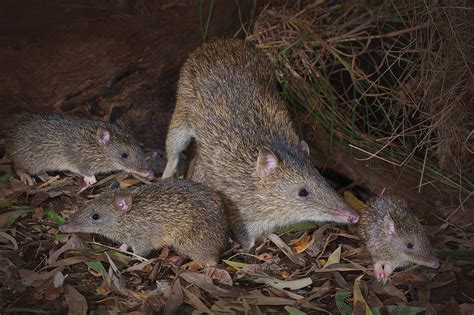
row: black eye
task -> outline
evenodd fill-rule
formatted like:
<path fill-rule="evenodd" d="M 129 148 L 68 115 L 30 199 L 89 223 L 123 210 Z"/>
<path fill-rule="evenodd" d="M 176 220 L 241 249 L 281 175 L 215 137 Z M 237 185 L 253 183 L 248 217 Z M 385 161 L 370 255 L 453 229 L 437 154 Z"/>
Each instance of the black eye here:
<path fill-rule="evenodd" d="M 127 159 L 128 158 L 128 154 L 124 152 L 124 153 L 121 154 L 121 156 L 123 159 Z"/>
<path fill-rule="evenodd" d="M 300 189 L 298 195 L 301 197 L 306 197 L 310 194 L 309 193 L 305 188 L 301 188 L 303 189 Z"/>
<path fill-rule="evenodd" d="M 408 243 L 407 246 L 408 249 L 412 249 L 413 248 L 413 244 L 412 243 Z"/>
<path fill-rule="evenodd" d="M 100 216 L 98 215 L 100 214 L 94 213 L 93 213 L 91 217 L 92 217 L 93 220 L 98 220 Z"/>

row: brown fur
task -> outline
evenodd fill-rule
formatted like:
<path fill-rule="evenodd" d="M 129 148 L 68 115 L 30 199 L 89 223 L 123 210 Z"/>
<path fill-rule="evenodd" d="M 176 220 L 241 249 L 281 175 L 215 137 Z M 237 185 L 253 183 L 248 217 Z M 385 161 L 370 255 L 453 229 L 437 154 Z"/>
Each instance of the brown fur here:
<path fill-rule="evenodd" d="M 55 113 L 45 113 L 37 114 L 27 113 L 22 115 L 8 133 L 6 144 L 6 154 L 13 162 L 17 173 L 41 174 L 47 171 L 69 171 L 86 176 L 118 170 L 123 170 L 143 175 L 149 172 L 142 150 L 130 133 L 120 126 L 110 123 L 97 120 L 90 120 L 62 115 Z M 100 126 L 110 131 L 110 141 L 104 145 L 100 145 L 97 140 L 97 131 Z M 129 158 L 125 160 L 120 156 L 123 152 L 127 152 Z"/>
<path fill-rule="evenodd" d="M 178 87 L 176 106 L 169 129 L 166 146 L 168 161 L 163 177 L 174 176 L 179 155 L 189 144 L 193 137 L 196 142 L 196 155 L 189 178 L 206 183 L 223 193 L 229 208 L 228 216 L 234 236 L 245 248 L 252 246 L 256 236 L 273 231 L 275 227 L 305 220 L 342 222 L 357 221 L 357 215 L 351 211 L 311 164 L 305 143 L 301 143 L 293 128 L 285 103 L 279 94 L 273 70 L 266 57 L 249 43 L 238 40 L 221 40 L 205 44 L 190 55 L 181 71 Z M 273 152 L 279 161 L 277 168 L 264 178 L 257 170 L 258 152 Z M 298 197 L 300 188 L 307 188 L 309 197 Z"/>
<path fill-rule="evenodd" d="M 194 260 L 214 265 L 218 262 L 218 256 L 225 250 L 228 238 L 227 226 L 222 202 L 218 194 L 201 184 L 184 180 L 170 179 L 153 184 L 125 190 L 105 193 L 74 214 L 66 224 L 59 228 L 65 232 L 79 232 L 100 234 L 120 243 L 124 243 L 132 247 L 135 253 L 142 256 L 148 255 L 151 250 L 167 246 L 175 248 L 178 253 L 188 256 Z M 125 212 L 115 208 L 114 199 L 118 196 L 129 196 L 131 201 L 131 209 Z M 99 214 L 99 220 L 92 220 L 92 213 Z"/>
<path fill-rule="evenodd" d="M 423 229 L 413 212 L 409 210 L 404 202 L 395 198 L 387 196 L 382 196 L 371 200 L 368 205 L 368 208 L 362 213 L 360 223 L 360 233 L 375 264 L 381 264 L 389 274 L 398 267 L 402 267 L 411 263 L 415 263 L 430 266 L 436 265 L 437 260 L 431 255 L 431 246 Z M 395 235 L 387 235 L 387 223 L 390 219 L 394 224 Z M 407 248 L 408 243 L 413 245 L 412 249 Z"/>

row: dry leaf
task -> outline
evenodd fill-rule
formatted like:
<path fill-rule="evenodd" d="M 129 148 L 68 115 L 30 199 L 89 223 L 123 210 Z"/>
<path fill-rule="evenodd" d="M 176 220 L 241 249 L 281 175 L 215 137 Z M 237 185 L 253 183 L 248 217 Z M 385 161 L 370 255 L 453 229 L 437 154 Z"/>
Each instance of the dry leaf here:
<path fill-rule="evenodd" d="M 341 251 L 342 248 L 340 244 L 337 249 L 329 256 L 327 261 L 324 265 L 322 269 L 324 269 L 331 265 L 340 263 Z"/>
<path fill-rule="evenodd" d="M 303 288 L 312 284 L 313 283 L 311 279 L 312 278 L 304 278 L 296 280 L 281 280 L 273 278 L 261 278 L 257 279 L 271 286 L 281 290 L 287 289 L 292 290 L 297 290 Z"/>
<path fill-rule="evenodd" d="M 73 287 L 69 285 L 66 285 L 64 289 L 65 291 L 65 298 L 66 302 L 68 305 L 68 314 L 79 315 L 86 315 L 88 307 L 87 302 L 84 296 L 80 293 Z"/>
<path fill-rule="evenodd" d="M 363 212 L 367 207 L 367 205 L 356 197 L 349 191 L 345 191 L 343 196 L 345 201 L 348 205 L 359 213 L 359 214 Z"/>
<path fill-rule="evenodd" d="M 186 298 L 185 302 L 191 305 L 199 311 L 204 314 L 212 314 L 211 310 L 194 294 L 184 287 L 182 287 L 182 290 L 186 296 Z"/>
<path fill-rule="evenodd" d="M 171 288 L 171 292 L 165 305 L 164 312 L 165 315 L 172 314 L 177 314 L 178 309 L 182 305 L 183 301 L 183 294 L 182 289 L 179 278 L 176 278 Z"/>
<path fill-rule="evenodd" d="M 220 283 L 225 285 L 232 286 L 233 284 L 232 278 L 229 273 L 229 272 L 223 269 L 220 269 L 216 267 L 208 267 L 203 270 L 203 273 L 210 277 L 211 279 L 216 280 Z"/>
<path fill-rule="evenodd" d="M 40 273 L 25 269 L 21 269 L 20 268 L 19 273 L 22 279 L 22 283 L 26 286 L 38 287 L 39 286 L 49 279 L 55 276 L 57 273 L 62 271 L 63 267 L 59 267 L 49 272 L 42 272 Z"/>
<path fill-rule="evenodd" d="M 203 274 L 187 271 L 180 274 L 179 276 L 188 282 L 197 286 L 206 291 L 215 297 L 235 297 L 240 296 L 241 293 L 238 290 L 232 291 L 221 288 L 213 284 L 212 279 L 208 276 Z"/>
<path fill-rule="evenodd" d="M 68 241 L 59 249 L 51 254 L 47 261 L 47 265 L 55 262 L 61 254 L 68 250 L 72 249 L 76 249 L 79 250 L 87 248 L 83 241 L 75 234 L 72 234 Z"/>
<path fill-rule="evenodd" d="M 292 250 L 297 253 L 301 253 L 303 252 L 309 247 L 313 244 L 314 240 L 310 234 L 309 234 L 306 230 L 297 241 L 291 245 Z"/>

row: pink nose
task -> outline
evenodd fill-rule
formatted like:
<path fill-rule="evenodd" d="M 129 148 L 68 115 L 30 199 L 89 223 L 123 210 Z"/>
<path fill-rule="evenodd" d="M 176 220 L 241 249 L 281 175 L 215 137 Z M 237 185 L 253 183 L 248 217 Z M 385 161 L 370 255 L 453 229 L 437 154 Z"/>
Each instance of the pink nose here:
<path fill-rule="evenodd" d="M 76 232 L 77 229 L 76 229 L 74 225 L 71 225 L 67 223 L 59 226 L 59 230 L 64 233 L 72 233 Z"/>
<path fill-rule="evenodd" d="M 439 260 L 435 258 L 433 258 L 431 265 L 431 267 L 435 269 L 439 268 L 440 264 Z"/>
<path fill-rule="evenodd" d="M 149 178 L 147 179 L 152 179 L 154 176 L 153 171 L 149 170 L 151 171 L 148 171 L 144 172 L 144 177 Z"/>
<path fill-rule="evenodd" d="M 359 216 L 357 214 L 353 214 L 349 216 L 349 222 L 352 224 L 356 224 L 359 220 Z"/>

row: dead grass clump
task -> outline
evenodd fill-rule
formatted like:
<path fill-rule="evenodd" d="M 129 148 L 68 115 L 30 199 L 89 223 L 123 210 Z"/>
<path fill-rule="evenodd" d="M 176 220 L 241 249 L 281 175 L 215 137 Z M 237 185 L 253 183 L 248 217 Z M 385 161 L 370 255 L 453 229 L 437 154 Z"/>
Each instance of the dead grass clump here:
<path fill-rule="evenodd" d="M 327 130 L 332 138 L 368 154 L 369 158 L 377 157 L 397 165 L 415 168 L 424 176 L 433 178 L 467 193 L 473 192 L 474 166 L 474 112 L 472 80 L 474 76 L 472 34 L 474 27 L 474 6 L 465 0 L 451 0 L 440 3 L 436 1 L 310 1 L 290 1 L 279 7 L 270 7 L 262 11 L 249 38 L 269 53 L 276 67 L 284 94 L 292 105 L 305 111 Z"/>

